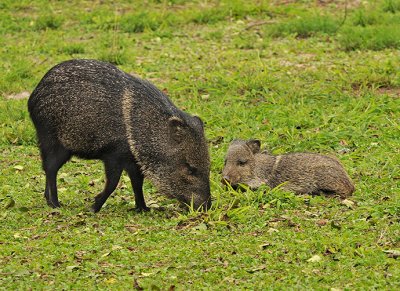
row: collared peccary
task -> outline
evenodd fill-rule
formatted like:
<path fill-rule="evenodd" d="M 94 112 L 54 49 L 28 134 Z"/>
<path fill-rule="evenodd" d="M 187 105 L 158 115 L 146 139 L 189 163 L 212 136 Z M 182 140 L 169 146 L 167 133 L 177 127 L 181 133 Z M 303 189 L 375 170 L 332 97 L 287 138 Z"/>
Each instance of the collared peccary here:
<path fill-rule="evenodd" d="M 203 122 L 199 118 L 188 114 L 176 108 L 166 95 L 149 82 L 127 74 L 111 64 L 94 60 L 70 60 L 57 65 L 47 72 L 29 98 L 28 107 L 31 118 L 36 128 L 43 166 L 46 176 L 45 198 L 51 207 L 59 207 L 56 182 L 57 171 L 74 155 L 86 159 L 98 159 L 104 162 L 106 181 L 104 190 L 96 196 L 91 210 L 97 213 L 116 187 L 124 169 L 129 175 L 135 195 L 136 209 L 147 210 L 142 190 L 143 178 L 149 178 L 155 185 L 159 191 L 197 208 L 209 208 L 211 204 L 209 180 L 210 163 L 207 143 L 204 134 Z"/>
<path fill-rule="evenodd" d="M 225 161 L 225 165 L 223 171 L 223 183 L 228 183 L 235 187 L 242 183 L 253 189 L 265 184 L 272 188 L 277 186 L 283 184 L 282 188 L 300 194 L 317 194 L 321 193 L 338 195 L 344 198 L 352 194 L 355 189 L 353 184 L 340 162 L 334 158 L 318 154 L 308 153 L 292 153 L 274 156 L 267 153 L 266 151 L 260 152 L 261 142 L 253 139 L 248 141 L 240 140 L 234 140 L 229 146 Z"/>

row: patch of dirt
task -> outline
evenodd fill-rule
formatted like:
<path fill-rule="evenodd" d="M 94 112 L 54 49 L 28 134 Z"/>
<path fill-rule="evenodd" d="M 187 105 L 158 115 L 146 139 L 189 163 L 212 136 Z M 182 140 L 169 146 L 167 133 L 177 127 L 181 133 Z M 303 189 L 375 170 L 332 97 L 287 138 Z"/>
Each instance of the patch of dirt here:
<path fill-rule="evenodd" d="M 14 100 L 24 99 L 28 98 L 30 96 L 30 92 L 26 91 L 24 91 L 19 93 L 13 94 L 6 96 L 6 99 L 16 99 Z"/>
<path fill-rule="evenodd" d="M 379 86 L 375 84 L 367 84 L 363 85 L 357 82 L 351 85 L 352 88 L 356 95 L 360 95 L 364 88 L 372 91 L 378 94 L 383 95 L 385 94 L 394 98 L 400 98 L 400 87 L 394 87 L 388 84 L 381 85 L 381 87 L 377 88 Z"/>
<path fill-rule="evenodd" d="M 398 98 L 400 97 L 400 88 L 386 87 L 381 87 L 377 89 L 377 91 L 378 93 L 383 95 L 384 94 Z"/>

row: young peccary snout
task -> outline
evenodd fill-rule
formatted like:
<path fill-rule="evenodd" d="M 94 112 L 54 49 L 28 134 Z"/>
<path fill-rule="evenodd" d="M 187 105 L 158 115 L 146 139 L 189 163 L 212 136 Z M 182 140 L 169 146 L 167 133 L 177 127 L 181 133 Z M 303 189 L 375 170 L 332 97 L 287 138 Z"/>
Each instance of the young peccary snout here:
<path fill-rule="evenodd" d="M 299 194 L 317 194 L 321 193 L 338 195 L 344 198 L 352 194 L 355 190 L 354 186 L 343 167 L 337 159 L 318 154 L 306 153 L 293 153 L 275 156 L 271 155 L 266 152 L 260 152 L 260 141 L 256 140 L 234 140 L 230 145 L 226 157 L 223 172 L 223 182 L 236 187 L 240 184 L 244 184 L 253 189 L 265 184 L 272 188 L 277 186 L 283 184 L 282 188 L 288 191 L 292 191 Z"/>
<path fill-rule="evenodd" d="M 137 210 L 147 210 L 143 194 L 142 186 L 144 177 L 149 178 L 161 192 L 197 208 L 209 208 L 211 204 L 209 180 L 210 162 L 207 143 L 204 134 L 203 122 L 199 118 L 188 114 L 176 108 L 166 95 L 149 82 L 130 75 L 108 63 L 92 60 L 70 60 L 57 65 L 48 71 L 33 92 L 28 101 L 28 108 L 37 133 L 44 171 L 46 176 L 45 197 L 50 207 L 59 207 L 56 180 L 58 170 L 74 155 L 86 159 L 98 159 L 103 161 L 105 170 L 106 182 L 104 190 L 96 196 L 91 210 L 98 212 L 116 187 L 124 169 L 130 178 L 135 196 Z"/>

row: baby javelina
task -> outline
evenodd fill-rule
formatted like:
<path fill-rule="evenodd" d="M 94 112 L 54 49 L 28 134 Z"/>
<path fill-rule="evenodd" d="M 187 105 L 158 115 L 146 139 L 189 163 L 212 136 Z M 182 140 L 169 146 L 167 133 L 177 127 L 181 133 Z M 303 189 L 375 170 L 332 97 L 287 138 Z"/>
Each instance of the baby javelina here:
<path fill-rule="evenodd" d="M 308 153 L 292 153 L 274 156 L 264 151 L 260 153 L 260 141 L 252 139 L 247 141 L 241 140 L 234 140 L 230 145 L 226 157 L 223 172 L 223 183 L 230 184 L 233 188 L 237 188 L 239 184 L 244 184 L 253 189 L 265 184 L 272 188 L 276 187 L 282 184 L 282 189 L 294 192 L 298 194 L 319 194 L 321 193 L 337 195 L 344 198 L 352 194 L 355 189 L 353 184 L 340 162 L 334 158 L 318 154 Z"/>

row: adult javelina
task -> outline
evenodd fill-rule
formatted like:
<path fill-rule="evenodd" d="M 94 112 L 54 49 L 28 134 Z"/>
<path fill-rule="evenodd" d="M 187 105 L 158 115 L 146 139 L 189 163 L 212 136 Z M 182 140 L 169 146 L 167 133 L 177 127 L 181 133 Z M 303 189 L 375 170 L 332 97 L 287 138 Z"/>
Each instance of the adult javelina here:
<path fill-rule="evenodd" d="M 241 183 L 256 189 L 264 183 L 273 188 L 285 182 L 282 188 L 300 194 L 310 193 L 311 194 L 318 194 L 321 192 L 328 194 L 336 194 L 344 198 L 350 195 L 355 189 L 345 170 L 337 159 L 319 154 L 305 153 L 293 153 L 275 156 L 271 155 L 266 152 L 260 152 L 260 141 L 256 140 L 235 140 L 230 145 L 227 154 L 223 171 L 223 182 L 229 183 L 234 187 Z"/>
<path fill-rule="evenodd" d="M 36 128 L 43 165 L 46 176 L 45 198 L 51 207 L 59 207 L 56 182 L 57 173 L 61 166 L 69 160 L 72 155 L 87 159 L 99 159 L 104 162 L 106 181 L 104 190 L 96 196 L 92 209 L 97 213 L 117 186 L 122 171 L 126 170 L 130 178 L 135 195 L 136 209 L 147 210 L 142 191 L 143 177 L 149 178 L 160 191 L 185 203 L 193 204 L 195 208 L 203 207 L 208 208 L 211 204 L 209 181 L 209 172 L 210 166 L 208 150 L 202 122 L 198 117 L 189 115 L 176 108 L 166 95 L 149 82 L 132 76 L 107 63 L 93 60 L 70 60 L 57 65 L 46 74 L 35 89 L 29 99 L 28 106 L 31 118 Z"/>

